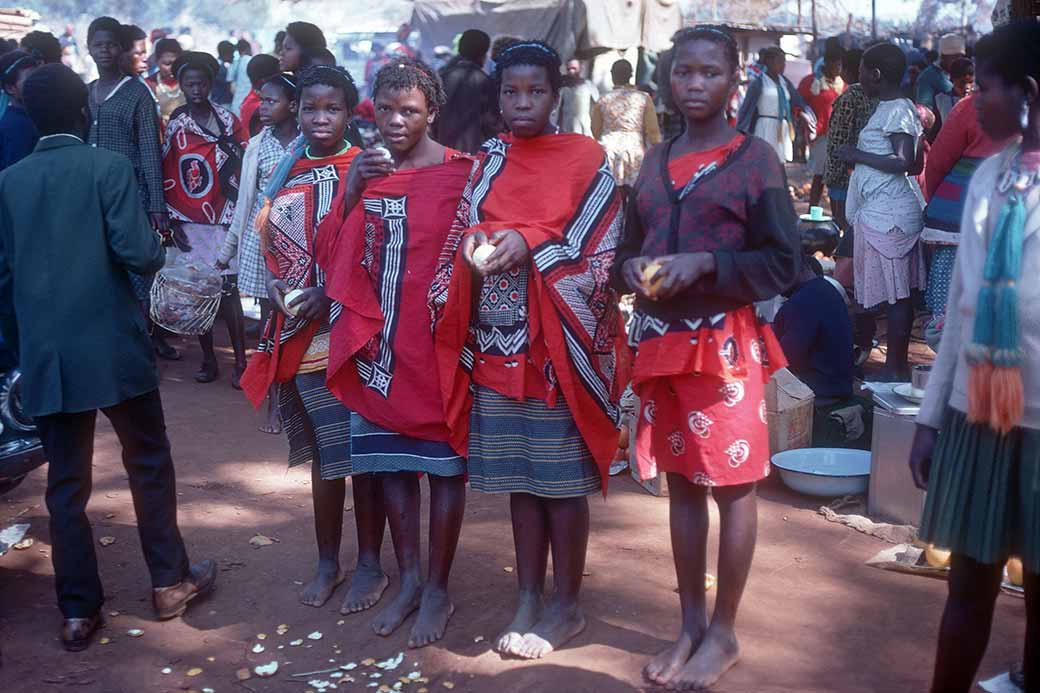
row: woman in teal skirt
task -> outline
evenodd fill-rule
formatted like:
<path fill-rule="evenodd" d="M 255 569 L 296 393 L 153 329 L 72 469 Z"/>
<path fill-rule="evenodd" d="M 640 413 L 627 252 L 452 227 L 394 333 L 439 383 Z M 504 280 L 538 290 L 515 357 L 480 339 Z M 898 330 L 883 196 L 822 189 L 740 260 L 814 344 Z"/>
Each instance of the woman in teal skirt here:
<path fill-rule="evenodd" d="M 1025 691 L 1040 692 L 1040 280 L 1040 66 L 1040 23 L 1023 23 L 1004 26 L 979 41 L 976 51 L 979 92 L 975 98 L 980 125 L 993 140 L 1021 135 L 1021 139 L 982 163 L 973 175 L 965 201 L 960 243 L 950 287 L 946 327 L 921 411 L 910 463 L 916 485 L 929 491 L 920 529 L 921 539 L 952 550 L 948 598 L 942 619 L 932 692 L 969 692 L 988 643 L 993 611 L 1007 559 L 1018 555 L 1023 562 L 1027 620 L 1024 660 Z"/>

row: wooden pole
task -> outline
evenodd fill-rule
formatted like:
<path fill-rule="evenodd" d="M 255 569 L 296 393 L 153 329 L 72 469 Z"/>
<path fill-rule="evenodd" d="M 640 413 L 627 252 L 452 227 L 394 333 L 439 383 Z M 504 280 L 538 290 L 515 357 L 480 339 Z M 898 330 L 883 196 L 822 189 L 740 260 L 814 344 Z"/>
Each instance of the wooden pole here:
<path fill-rule="evenodd" d="M 811 0 L 811 28 L 814 45 L 817 40 L 817 23 L 816 4 L 816 0 Z"/>

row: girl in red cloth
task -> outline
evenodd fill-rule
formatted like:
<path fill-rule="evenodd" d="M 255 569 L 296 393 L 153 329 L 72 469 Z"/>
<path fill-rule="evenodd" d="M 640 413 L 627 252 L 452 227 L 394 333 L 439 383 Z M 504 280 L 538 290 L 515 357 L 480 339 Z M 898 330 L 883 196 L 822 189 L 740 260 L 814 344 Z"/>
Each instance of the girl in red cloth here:
<path fill-rule="evenodd" d="M 420 648 L 441 639 L 454 609 L 448 593 L 448 581 L 465 509 L 465 447 L 451 448 L 436 365 L 429 362 L 434 347 L 427 295 L 473 162 L 432 140 L 428 131 L 446 97 L 438 76 L 422 62 L 397 58 L 382 68 L 374 81 L 375 119 L 387 149 L 372 149 L 356 157 L 347 178 L 342 213 L 347 217 L 339 233 L 323 236 L 318 260 L 328 272 L 327 295 L 344 307 L 332 330 L 327 387 L 351 409 L 351 457 L 354 474 L 378 473 L 401 577 L 400 591 L 372 623 L 376 634 L 389 637 L 415 610 L 419 611 L 407 644 Z M 420 474 L 426 474 L 430 484 L 429 571 L 425 582 L 421 571 Z"/>
<path fill-rule="evenodd" d="M 560 58 L 541 42 L 516 42 L 495 59 L 501 113 L 511 132 L 484 143 L 481 160 L 470 175 L 431 293 L 438 363 L 453 446 L 467 446 L 470 486 L 485 493 L 509 493 L 520 593 L 517 615 L 495 643 L 496 650 L 529 659 L 542 658 L 580 633 L 586 624 L 579 601 L 589 530 L 588 495 L 604 490 L 618 437 L 617 380 L 627 381 L 617 367 L 616 340 L 623 332 L 616 296 L 607 283 L 619 232 L 620 199 L 602 149 L 591 137 L 558 133 L 549 120 L 561 89 Z M 549 550 L 553 555 L 554 593 L 547 603 L 542 600 Z"/>
<path fill-rule="evenodd" d="M 758 322 L 752 304 L 786 290 L 799 268 L 799 242 L 783 169 L 770 145 L 756 137 L 737 134 L 725 119 L 725 106 L 738 80 L 737 46 L 728 34 L 713 28 L 685 29 L 676 35 L 671 78 L 672 93 L 687 122 L 686 133 L 649 151 L 635 189 L 613 273 L 615 284 L 637 293 L 636 309 L 629 328 L 629 343 L 637 350 L 632 383 L 641 405 L 636 441 L 638 469 L 644 478 L 668 473 L 672 543 L 680 593 L 683 627 L 675 644 L 650 661 L 643 672 L 651 682 L 677 689 L 708 688 L 740 658 L 734 624 L 754 551 L 757 518 L 755 484 L 770 472 L 764 389 L 771 373 L 784 365 L 782 352 L 769 327 Z M 721 524 L 716 608 L 709 624 L 704 591 L 709 489 L 719 508 Z"/>
<path fill-rule="evenodd" d="M 325 274 L 315 261 L 316 245 L 323 234 L 339 227 L 331 202 L 341 190 L 346 172 L 358 152 L 343 139 L 351 112 L 357 102 L 357 90 L 348 73 L 340 68 L 316 65 L 300 74 L 298 96 L 300 128 L 303 137 L 277 166 L 264 193 L 266 200 L 256 219 L 268 271 L 267 292 L 276 310 L 266 326 L 260 344 L 242 380 L 243 389 L 255 407 L 261 406 L 273 383 L 278 383 L 281 417 L 289 442 L 289 466 L 312 461 L 312 492 L 319 559 L 315 575 L 299 595 L 302 604 L 321 607 L 345 578 L 339 562 L 346 477 L 353 474 L 350 451 L 350 413 L 326 387 L 330 327 L 342 309 L 325 295 Z M 358 542 L 357 565 L 340 613 L 354 613 L 375 606 L 389 582 L 380 565 L 380 552 L 385 524 L 381 489 L 374 475 L 353 475 L 352 482 Z"/>
<path fill-rule="evenodd" d="M 209 97 L 219 66 L 215 58 L 205 53 L 185 52 L 174 62 L 174 71 L 188 103 L 174 112 L 169 122 L 163 147 L 163 185 L 171 224 L 185 241 L 191 257 L 202 266 L 215 267 L 226 238 L 238 197 L 242 163 L 247 134 L 236 117 L 228 110 L 210 101 Z M 235 369 L 232 379 L 232 386 L 240 390 L 240 378 L 246 367 L 244 318 L 237 285 L 238 262 L 234 261 L 220 272 L 224 275 L 224 287 L 218 314 L 226 323 L 235 358 Z M 198 337 L 204 360 L 194 378 L 197 383 L 209 383 L 217 379 L 219 371 L 211 329 Z"/>

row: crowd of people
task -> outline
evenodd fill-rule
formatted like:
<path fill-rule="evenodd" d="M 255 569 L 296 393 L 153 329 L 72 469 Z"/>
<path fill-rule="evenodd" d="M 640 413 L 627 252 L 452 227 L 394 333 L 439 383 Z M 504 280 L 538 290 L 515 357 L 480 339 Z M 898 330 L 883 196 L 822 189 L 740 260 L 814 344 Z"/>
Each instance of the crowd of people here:
<path fill-rule="evenodd" d="M 120 440 L 159 619 L 177 617 L 217 579 L 212 560 L 191 565 L 177 526 L 173 467 L 154 359 L 181 357 L 148 319 L 153 274 L 180 255 L 223 275 L 218 314 L 227 327 L 236 365 L 230 381 L 262 412 L 261 431 L 288 437 L 290 467 L 310 462 L 318 563 L 299 600 L 322 607 L 346 579 L 340 556 L 347 477 L 351 479 L 358 549 L 341 612 L 349 615 L 376 607 L 391 581 L 379 557 L 387 524 L 398 568 L 397 591 L 371 623 L 376 634 L 390 636 L 414 614 L 408 645 L 420 648 L 442 639 L 454 611 L 448 579 L 463 523 L 467 490 L 508 495 L 517 564 L 516 613 L 493 645 L 503 656 L 542 659 L 586 629 L 580 593 L 590 529 L 588 496 L 607 492 L 626 388 L 638 398 L 634 460 L 642 478 L 666 473 L 682 625 L 675 643 L 645 665 L 647 681 L 674 689 L 706 689 L 740 659 L 736 620 L 757 539 L 756 485 L 771 471 L 765 388 L 772 374 L 789 363 L 823 396 L 841 398 L 851 386 L 853 329 L 844 300 L 803 246 L 785 169 L 795 128 L 810 126 L 814 203 L 827 191 L 852 265 L 852 296 L 860 314 L 888 306 L 888 378 L 904 378 L 916 293 L 926 287 L 944 327 L 911 461 L 916 481 L 930 490 L 920 533 L 955 554 L 935 673 L 935 691 L 968 691 L 983 654 L 1003 563 L 1013 553 L 1024 559 L 1027 615 L 1025 689 L 1040 688 L 1040 384 L 1038 380 L 1040 277 L 1040 23 L 1011 23 L 979 41 L 969 66 L 955 37 L 943 37 L 940 61 L 917 76 L 918 104 L 906 97 L 907 55 L 883 41 L 860 53 L 829 47 L 797 88 L 784 77 L 784 51 L 769 48 L 739 110 L 732 101 L 744 71 L 735 40 L 723 29 L 701 25 L 675 34 L 666 78 L 682 132 L 663 140 L 652 97 L 632 84 L 632 65 L 614 64 L 614 90 L 602 95 L 545 42 L 466 31 L 440 72 L 409 54 L 383 57 L 363 95 L 314 24 L 293 21 L 276 39 L 277 55 L 253 54 L 249 43 L 221 43 L 216 57 L 163 38 L 147 50 L 144 31 L 103 16 L 90 24 L 86 43 L 99 77 L 90 84 L 31 44 L 0 57 L 6 109 L 0 122 L 0 321 L 4 342 L 20 357 L 24 410 L 35 418 L 49 461 L 47 501 L 64 647 L 83 650 L 102 623 L 103 596 L 87 515 L 96 411 L 109 417 Z M 705 589 L 709 496 L 720 511 L 718 595 L 709 614 Z M 240 294 L 262 303 L 260 340 L 250 356 Z M 200 384 L 220 377 L 211 330 L 201 336 Z M 754 306 L 782 294 L 791 297 L 771 326 Z M 428 547 L 420 536 L 421 477 L 431 493 Z M 935 139 L 924 174 L 927 208 L 917 179 L 927 138 Z M 937 126 L 924 125 L 919 105 L 934 113 Z M 620 296 L 635 295 L 626 321 Z M 553 590 L 544 585 L 552 555 Z"/>

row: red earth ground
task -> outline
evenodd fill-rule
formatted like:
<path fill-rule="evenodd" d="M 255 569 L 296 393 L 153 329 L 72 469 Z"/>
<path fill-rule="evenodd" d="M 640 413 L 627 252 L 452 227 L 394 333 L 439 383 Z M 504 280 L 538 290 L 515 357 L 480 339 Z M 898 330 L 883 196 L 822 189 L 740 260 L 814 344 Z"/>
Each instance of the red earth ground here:
<path fill-rule="evenodd" d="M 196 385 L 191 378 L 199 358 L 197 347 L 184 340 L 185 361 L 163 365 L 163 395 L 178 472 L 181 527 L 193 558 L 213 557 L 221 567 L 218 590 L 179 619 L 161 624 L 152 619 L 146 573 L 137 540 L 132 507 L 114 435 L 103 420 L 98 428 L 94 492 L 89 511 L 97 538 L 111 535 L 116 543 L 97 549 L 108 596 L 104 611 L 114 613 L 102 635 L 112 641 L 75 655 L 63 652 L 58 639 L 60 616 L 55 606 L 42 469 L 0 501 L 0 528 L 16 521 L 32 523 L 33 547 L 0 557 L 0 691 L 101 691 L 305 691 L 312 688 L 287 676 L 406 652 L 404 665 L 376 680 L 355 669 L 356 684 L 340 684 L 337 690 L 374 691 L 415 670 L 430 682 L 402 686 L 407 691 L 587 691 L 600 693 L 651 689 L 640 680 L 643 663 L 676 633 L 680 618 L 669 544 L 667 499 L 651 497 L 627 477 L 613 480 L 609 498 L 592 497 L 592 530 L 584 595 L 589 628 L 568 648 L 536 663 L 502 659 L 488 643 L 511 617 L 515 580 L 507 498 L 471 493 L 451 586 L 457 609 L 444 641 L 421 651 L 406 650 L 407 628 L 384 640 L 370 631 L 371 613 L 342 617 L 337 613 L 342 590 L 321 610 L 299 605 L 295 595 L 314 561 L 308 471 L 285 469 L 285 439 L 257 432 L 254 412 L 228 382 L 231 365 L 224 351 L 223 376 L 216 384 Z M 824 520 L 815 511 L 820 503 L 791 493 L 772 478 L 761 486 L 759 544 L 739 623 L 745 659 L 713 690 L 724 692 L 905 692 L 926 690 L 945 591 L 944 581 L 874 570 L 863 563 L 886 544 Z M 1024 602 L 1006 595 L 999 598 L 991 646 L 980 673 L 994 676 L 1022 655 Z M 236 670 L 277 659 L 281 667 L 275 677 L 237 682 Z M 349 565 L 354 552 L 352 517 L 347 513 L 343 561 Z M 396 572 L 388 536 L 382 558 L 394 581 Z M 259 532 L 277 542 L 253 549 L 248 540 Z M 716 543 L 711 538 L 709 569 L 713 572 Z M 283 637 L 275 633 L 279 623 L 291 627 Z M 250 651 L 259 641 L 267 648 L 261 655 Z M 305 639 L 316 630 L 324 634 L 320 641 Z M 126 635 L 133 628 L 145 631 L 139 638 Z M 305 646 L 288 646 L 303 637 Z"/>

